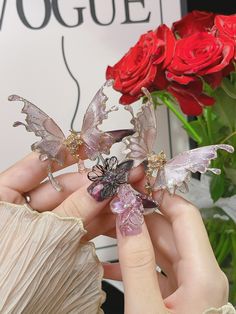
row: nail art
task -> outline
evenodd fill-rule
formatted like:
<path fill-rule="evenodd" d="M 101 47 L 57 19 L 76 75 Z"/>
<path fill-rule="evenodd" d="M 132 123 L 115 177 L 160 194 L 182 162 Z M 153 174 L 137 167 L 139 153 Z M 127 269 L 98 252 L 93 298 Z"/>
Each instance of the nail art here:
<path fill-rule="evenodd" d="M 117 214 L 117 221 L 120 231 L 123 236 L 136 235 L 140 233 L 142 229 L 142 225 L 144 221 L 144 215 L 146 210 L 144 207 L 144 205 L 148 206 L 148 209 L 157 207 L 157 204 L 152 200 L 147 197 L 137 193 L 133 190 L 131 186 L 127 184 L 122 184 L 118 189 L 117 198 L 112 201 L 110 205 L 111 211 L 115 214 Z"/>
<path fill-rule="evenodd" d="M 133 165 L 133 160 L 129 160 L 119 163 L 118 164 L 118 160 L 114 155 L 110 158 L 102 159 L 102 165 L 98 164 L 98 165 L 93 166 L 92 170 L 88 174 L 88 179 L 94 182 L 88 187 L 87 191 L 95 200 L 99 202 L 104 200 L 115 195 L 120 185 L 127 183 L 128 179 L 128 175 Z"/>

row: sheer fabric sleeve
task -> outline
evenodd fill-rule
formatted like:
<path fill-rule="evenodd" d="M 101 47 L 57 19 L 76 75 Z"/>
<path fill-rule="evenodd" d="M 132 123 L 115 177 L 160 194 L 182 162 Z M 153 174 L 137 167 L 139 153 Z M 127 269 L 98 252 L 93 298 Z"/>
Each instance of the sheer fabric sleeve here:
<path fill-rule="evenodd" d="M 93 243 L 82 243 L 81 238 L 86 232 L 81 219 L 60 217 L 50 212 L 38 213 L 26 205 L 17 205 L 1 202 L 0 204 L 0 313 L 47 314 L 83 313 L 84 314 L 103 313 L 100 307 L 104 300 L 105 296 L 101 289 L 101 281 L 103 273 L 103 269 L 96 256 Z"/>
<path fill-rule="evenodd" d="M 205 311 L 203 314 L 235 314 L 236 312 L 236 311 L 232 304 L 228 303 L 229 304 L 225 305 L 218 309 L 214 308 L 211 308 Z"/>

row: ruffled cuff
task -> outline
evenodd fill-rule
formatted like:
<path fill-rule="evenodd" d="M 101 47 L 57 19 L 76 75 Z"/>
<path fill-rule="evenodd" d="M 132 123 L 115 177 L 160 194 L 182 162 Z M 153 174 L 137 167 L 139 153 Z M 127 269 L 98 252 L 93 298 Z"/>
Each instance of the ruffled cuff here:
<path fill-rule="evenodd" d="M 93 243 L 80 244 L 80 239 L 86 233 L 81 219 L 60 217 L 50 212 L 38 213 L 26 205 L 16 205 L 0 201 L 0 313 L 38 313 L 56 314 L 75 313 L 91 314 L 104 312 L 99 308 L 104 300 L 104 294 L 101 290 L 101 284 L 103 269 L 97 258 Z"/>
<path fill-rule="evenodd" d="M 225 305 L 218 309 L 214 308 L 211 308 L 203 312 L 205 313 L 202 314 L 235 314 L 236 312 L 235 308 L 231 305 L 233 304 L 227 303 L 229 304 Z"/>

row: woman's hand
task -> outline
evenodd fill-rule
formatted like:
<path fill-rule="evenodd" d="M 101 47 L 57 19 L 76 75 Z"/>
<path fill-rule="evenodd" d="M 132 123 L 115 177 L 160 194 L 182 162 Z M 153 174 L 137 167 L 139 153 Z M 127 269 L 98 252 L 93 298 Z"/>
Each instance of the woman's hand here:
<path fill-rule="evenodd" d="M 39 161 L 39 155 L 33 152 L 2 173 L 0 175 L 0 201 L 4 201 L 17 204 L 22 204 L 26 203 L 26 195 L 30 200 L 29 205 L 35 210 L 40 212 L 51 211 L 62 216 L 76 217 L 83 218 L 84 227 L 88 232 L 83 239 L 90 240 L 97 236 L 102 234 L 109 235 L 114 233 L 115 227 L 115 217 L 111 212 L 109 206 L 109 199 L 100 202 L 96 202 L 87 191 L 87 187 L 92 183 L 88 180 L 86 172 L 82 173 L 75 172 L 62 174 L 55 178 L 63 186 L 62 191 L 58 192 L 54 189 L 49 181 L 42 182 L 48 176 L 48 161 Z M 56 171 L 69 166 L 76 162 L 68 153 L 64 167 L 59 167 L 57 163 L 54 163 L 54 170 Z M 140 179 L 143 175 L 141 170 L 136 168 L 130 178 L 134 181 Z"/>
<path fill-rule="evenodd" d="M 118 280 L 123 279 L 125 292 L 125 312 L 130 314 L 153 313 L 200 314 L 210 307 L 220 307 L 226 304 L 228 299 L 228 283 L 226 277 L 219 267 L 214 256 L 200 213 L 194 206 L 178 196 L 171 196 L 165 192 L 161 207 L 162 214 L 154 214 L 146 216 L 141 233 L 135 236 L 122 236 L 117 227 L 117 233 L 120 264 L 105 264 L 105 277 Z M 160 266 L 163 273 L 156 272 L 156 265 Z M 135 187 L 141 190 L 144 182 Z"/>
<path fill-rule="evenodd" d="M 228 284 L 225 276 L 219 268 L 214 256 L 200 215 L 197 209 L 178 196 L 171 197 L 166 193 L 162 203 L 161 210 L 163 215 L 155 214 L 148 216 L 142 227 L 142 233 L 136 236 L 122 237 L 117 229 L 120 265 L 105 265 L 105 275 L 110 278 L 119 279 L 123 278 L 125 289 L 125 304 L 126 312 L 130 314 L 149 313 L 161 313 L 199 314 L 209 307 L 219 307 L 227 303 L 228 289 Z M 39 161 L 38 154 L 32 153 L 0 175 L 0 200 L 3 201 L 21 204 L 25 203 L 25 195 L 30 196 L 30 206 L 37 211 L 52 211 L 61 216 L 71 216 L 83 218 L 85 228 L 88 232 L 85 238 L 89 240 L 101 234 L 113 236 L 115 232 L 115 217 L 109 209 L 109 199 L 97 203 L 87 192 L 87 188 L 91 183 L 87 178 L 87 173 L 69 173 L 60 175 L 56 178 L 63 186 L 63 191 L 56 192 L 48 181 L 41 183 L 47 176 L 47 162 Z M 135 183 L 135 188 L 141 190 L 144 185 L 142 178 L 144 173 L 140 167 L 131 172 L 130 181 Z M 69 156 L 66 161 L 65 166 L 70 166 L 74 162 Z M 156 265 L 160 266 L 166 276 L 156 272 Z"/>

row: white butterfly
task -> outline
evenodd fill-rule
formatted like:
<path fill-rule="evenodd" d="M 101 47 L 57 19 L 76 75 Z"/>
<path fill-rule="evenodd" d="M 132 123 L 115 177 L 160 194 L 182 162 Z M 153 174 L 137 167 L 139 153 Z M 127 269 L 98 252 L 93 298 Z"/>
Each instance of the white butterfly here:
<path fill-rule="evenodd" d="M 153 149 L 157 136 L 157 126 L 155 113 L 152 98 L 147 89 L 143 88 L 143 92 L 147 95 L 148 100 L 142 107 L 135 117 L 131 107 L 130 106 L 126 108 L 132 114 L 132 118 L 131 122 L 134 126 L 135 134 L 122 139 L 126 146 L 124 153 L 126 155 L 125 159 L 134 159 L 134 165 L 137 166 L 146 160 L 147 166 L 147 183 L 146 187 L 149 193 L 156 190 L 167 190 L 171 193 L 175 193 L 177 189 L 182 190 L 183 188 L 187 189 L 187 182 L 189 181 L 191 172 L 196 173 L 196 172 L 205 173 L 206 171 L 210 171 L 216 174 L 220 174 L 222 170 L 210 167 L 211 160 L 216 158 L 218 149 L 224 150 L 230 153 L 234 153 L 234 149 L 231 145 L 222 144 L 206 146 L 186 151 L 177 155 L 169 161 L 166 160 L 166 156 L 163 152 L 156 154 Z M 151 177 L 154 177 L 154 183 L 151 183 Z"/>

